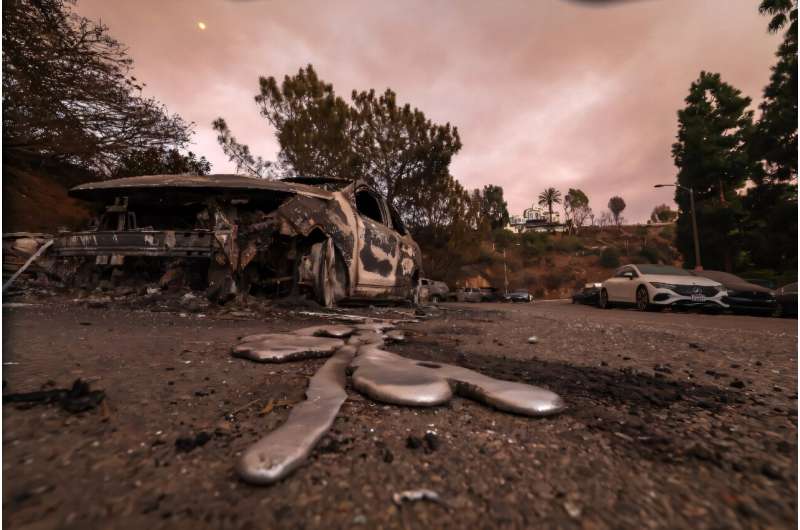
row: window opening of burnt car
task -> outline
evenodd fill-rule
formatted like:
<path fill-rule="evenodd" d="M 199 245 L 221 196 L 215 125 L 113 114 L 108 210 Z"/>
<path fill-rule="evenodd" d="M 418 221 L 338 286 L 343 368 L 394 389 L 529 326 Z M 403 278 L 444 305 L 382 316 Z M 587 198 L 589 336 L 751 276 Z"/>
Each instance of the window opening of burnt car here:
<path fill-rule="evenodd" d="M 398 233 L 402 235 L 406 235 L 407 231 L 397 210 L 387 201 L 387 205 L 391 218 L 393 227 Z"/>
<path fill-rule="evenodd" d="M 356 192 L 355 197 L 357 210 L 363 215 L 381 224 L 386 224 L 386 222 L 381 205 L 377 197 L 368 190 L 363 189 Z"/>

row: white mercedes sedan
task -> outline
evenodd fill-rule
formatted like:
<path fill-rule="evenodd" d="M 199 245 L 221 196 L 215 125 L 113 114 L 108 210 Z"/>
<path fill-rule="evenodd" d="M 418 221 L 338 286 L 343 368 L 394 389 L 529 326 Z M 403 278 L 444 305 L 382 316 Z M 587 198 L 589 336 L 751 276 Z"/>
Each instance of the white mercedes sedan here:
<path fill-rule="evenodd" d="M 693 275 L 690 271 L 671 266 L 650 264 L 625 265 L 618 269 L 613 276 L 602 283 L 599 299 L 599 307 L 608 309 L 613 305 L 633 305 L 641 311 L 659 310 L 665 307 L 697 307 L 714 310 L 728 309 L 728 305 L 722 301 L 727 292 L 723 285 L 710 279 Z"/>

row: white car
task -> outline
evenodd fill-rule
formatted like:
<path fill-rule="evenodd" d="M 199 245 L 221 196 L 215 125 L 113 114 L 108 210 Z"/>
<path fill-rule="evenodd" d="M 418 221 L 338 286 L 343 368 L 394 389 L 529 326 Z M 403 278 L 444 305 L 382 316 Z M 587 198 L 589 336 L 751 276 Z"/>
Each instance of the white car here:
<path fill-rule="evenodd" d="M 640 311 L 657 310 L 667 307 L 700 307 L 720 310 L 729 308 L 722 300 L 727 294 L 725 287 L 720 283 L 707 278 L 696 276 L 689 271 L 672 266 L 648 264 L 627 265 L 618 269 L 613 276 L 602 283 L 599 299 L 599 307 L 608 308 L 615 304 L 624 305 L 635 305 Z"/>

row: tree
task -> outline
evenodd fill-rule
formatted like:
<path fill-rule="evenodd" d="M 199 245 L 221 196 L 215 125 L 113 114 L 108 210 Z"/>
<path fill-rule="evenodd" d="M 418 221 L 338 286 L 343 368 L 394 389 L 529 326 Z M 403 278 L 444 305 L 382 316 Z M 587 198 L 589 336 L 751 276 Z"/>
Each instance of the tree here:
<path fill-rule="evenodd" d="M 678 184 L 694 190 L 698 226 L 704 258 L 704 266 L 731 271 L 741 241 L 740 234 L 741 206 L 738 191 L 748 179 L 759 172 L 748 153 L 746 142 L 752 133 L 753 111 L 748 110 L 751 100 L 734 87 L 722 81 L 719 74 L 702 72 L 699 78 L 691 84 L 684 108 L 678 111 L 678 141 L 672 145 L 672 154 L 678 170 Z M 694 255 L 690 213 L 689 195 L 681 189 L 676 189 L 675 201 L 680 205 L 676 234 L 676 246 L 686 259 L 686 266 L 694 266 Z"/>
<path fill-rule="evenodd" d="M 567 216 L 571 221 L 576 232 L 580 230 L 587 218 L 592 212 L 588 205 L 589 201 L 588 197 L 582 190 L 570 188 L 564 199 L 565 214 L 568 210 L 570 212 Z"/>
<path fill-rule="evenodd" d="M 769 84 L 764 89 L 763 100 L 760 106 L 762 113 L 751 141 L 751 149 L 753 156 L 764 163 L 764 172 L 763 177 L 771 181 L 789 181 L 797 178 L 798 126 L 798 49 L 797 4 L 795 0 L 763 0 L 759 9 L 761 13 L 771 16 L 769 27 L 769 32 L 776 32 L 786 27 L 783 41 L 776 52 L 777 63 L 773 66 Z"/>
<path fill-rule="evenodd" d="M 185 155 L 176 149 L 163 149 L 153 148 L 146 151 L 133 152 L 125 156 L 120 160 L 120 164 L 113 172 L 114 178 L 144 175 L 175 174 L 207 175 L 210 171 L 211 165 L 205 157 L 197 158 L 193 152 L 189 151 Z"/>
<path fill-rule="evenodd" d="M 538 198 L 538 204 L 541 206 L 547 206 L 549 214 L 549 221 L 551 225 L 553 221 L 553 204 L 561 204 L 561 193 L 553 187 L 545 189 L 543 192 L 541 192 Z"/>
<path fill-rule="evenodd" d="M 507 208 L 507 204 L 503 197 L 503 188 L 499 186 L 491 185 L 484 186 L 480 201 L 480 212 L 481 218 L 487 220 L 492 230 L 505 227 L 509 221 L 509 216 Z"/>
<path fill-rule="evenodd" d="M 123 45 L 108 34 L 107 27 L 71 12 L 75 0 L 12 0 L 3 3 L 2 69 L 3 75 L 3 135 L 4 163 L 20 164 L 43 159 L 76 165 L 107 175 L 128 155 L 153 149 L 185 147 L 191 134 L 191 126 L 176 115 L 169 115 L 165 107 L 153 99 L 142 97 L 142 84 L 131 74 L 132 62 Z"/>
<path fill-rule="evenodd" d="M 793 0 L 763 0 L 759 9 L 761 13 L 770 16 L 769 31 L 774 33 L 786 27 L 784 38 L 777 51 L 777 63 L 773 66 L 769 84 L 765 87 L 760 107 L 762 114 L 749 141 L 749 154 L 760 165 L 751 177 L 756 186 L 749 187 L 742 201 L 744 212 L 741 228 L 742 252 L 735 264 L 739 268 L 771 269 L 780 272 L 797 270 L 797 100 L 797 36 L 797 2 Z"/>
<path fill-rule="evenodd" d="M 650 221 L 654 223 L 660 222 L 663 223 L 671 222 L 677 217 L 678 213 L 673 210 L 666 204 L 656 205 L 653 210 L 650 217 Z"/>
<path fill-rule="evenodd" d="M 463 201 L 463 191 L 449 172 L 450 159 L 462 148 L 457 129 L 449 124 L 435 124 L 421 111 L 408 105 L 398 105 L 395 93 L 388 89 L 378 97 L 373 90 L 352 93 L 350 103 L 337 96 L 332 85 L 320 79 L 312 66 L 308 65 L 293 76 L 285 76 L 281 84 L 273 77 L 261 77 L 259 93 L 255 98 L 261 114 L 274 128 L 281 149 L 276 164 L 251 155 L 248 147 L 237 142 L 221 118 L 214 122 L 220 144 L 239 169 L 257 176 L 290 174 L 313 177 L 330 177 L 365 181 L 378 189 L 397 210 L 410 227 L 421 227 L 420 223 L 435 222 L 432 217 L 450 211 L 449 203 Z"/>
<path fill-rule="evenodd" d="M 236 164 L 236 172 L 238 173 L 243 171 L 249 175 L 258 178 L 275 178 L 273 171 L 277 165 L 269 161 L 265 160 L 261 157 L 252 155 L 248 146 L 238 142 L 229 129 L 224 119 L 218 118 L 212 124 L 213 129 L 218 133 L 217 140 L 221 147 L 224 153 L 228 156 L 229 160 Z"/>
<path fill-rule="evenodd" d="M 622 198 L 618 196 L 610 197 L 608 204 L 608 208 L 610 211 L 613 218 L 614 223 L 619 227 L 621 224 L 621 215 L 622 211 L 626 208 L 626 203 Z"/>

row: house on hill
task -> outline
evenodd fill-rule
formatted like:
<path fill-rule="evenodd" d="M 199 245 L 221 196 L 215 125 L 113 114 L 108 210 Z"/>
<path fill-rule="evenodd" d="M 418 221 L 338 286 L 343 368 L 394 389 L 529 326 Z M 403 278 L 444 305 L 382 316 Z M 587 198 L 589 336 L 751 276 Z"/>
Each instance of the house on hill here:
<path fill-rule="evenodd" d="M 566 231 L 566 225 L 560 222 L 560 213 L 553 210 L 552 223 L 550 217 L 548 210 L 539 206 L 534 205 L 529 208 L 525 209 L 522 216 L 515 215 L 510 217 L 509 223 L 505 228 L 518 233 L 529 232 L 562 232 Z"/>

